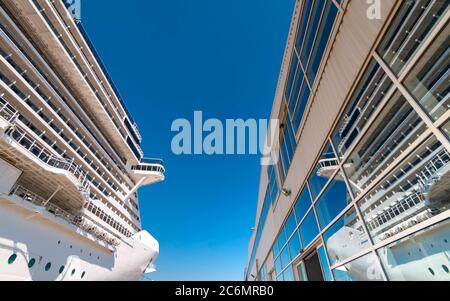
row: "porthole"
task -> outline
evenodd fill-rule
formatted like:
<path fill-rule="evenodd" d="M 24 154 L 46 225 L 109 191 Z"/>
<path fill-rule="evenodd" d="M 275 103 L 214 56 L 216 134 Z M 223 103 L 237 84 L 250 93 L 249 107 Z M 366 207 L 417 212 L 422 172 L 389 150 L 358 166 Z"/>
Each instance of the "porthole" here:
<path fill-rule="evenodd" d="M 84 278 L 86 274 L 86 272 L 83 272 L 81 276 L 81 279 L 85 279 Z"/>
<path fill-rule="evenodd" d="M 66 266 L 62 265 L 59 270 L 59 274 L 62 274 L 65 268 L 65 267 Z"/>
<path fill-rule="evenodd" d="M 58 241 L 58 245 L 62 244 L 61 243 L 61 241 Z"/>
<path fill-rule="evenodd" d="M 9 257 L 8 262 L 9 266 L 10 265 L 14 263 L 17 258 L 17 254 L 13 254 Z"/>
<path fill-rule="evenodd" d="M 446 265 L 442 265 L 442 269 L 443 269 L 445 273 L 449 274 L 449 269 Z"/>
<path fill-rule="evenodd" d="M 77 269 L 73 269 L 71 273 L 71 277 L 72 276 L 75 274 L 76 270 Z"/>
<path fill-rule="evenodd" d="M 435 276 L 435 272 L 434 271 L 432 268 L 428 268 L 428 269 L 431 274 L 431 275 Z"/>
<path fill-rule="evenodd" d="M 48 262 L 45 267 L 45 271 L 49 271 L 51 268 L 52 264 L 49 262 Z"/>
<path fill-rule="evenodd" d="M 74 248 L 72 247 L 74 246 L 70 245 L 70 249 Z"/>
<path fill-rule="evenodd" d="M 28 263 L 28 268 L 31 268 L 35 265 L 36 261 L 33 257 Z"/>

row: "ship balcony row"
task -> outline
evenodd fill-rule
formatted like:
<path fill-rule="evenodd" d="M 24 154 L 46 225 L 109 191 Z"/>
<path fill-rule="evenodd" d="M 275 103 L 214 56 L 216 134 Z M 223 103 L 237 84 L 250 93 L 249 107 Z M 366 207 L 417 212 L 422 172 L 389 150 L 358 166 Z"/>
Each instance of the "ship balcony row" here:
<path fill-rule="evenodd" d="M 54 220 L 58 222 L 60 220 L 65 222 L 72 226 L 76 227 L 77 232 L 81 234 L 78 230 L 84 231 L 83 236 L 87 237 L 112 251 L 115 247 L 119 245 L 121 241 L 120 237 L 112 231 L 100 225 L 89 216 L 82 213 L 73 213 L 63 209 L 56 205 L 47 201 L 45 198 L 17 184 L 11 191 L 10 196 L 13 200 L 16 198 L 27 203 L 28 204 L 33 206 L 33 211 L 48 215 Z"/>
<path fill-rule="evenodd" d="M 77 165 L 73 161 L 60 157 L 51 149 L 45 146 L 32 132 L 28 132 L 27 127 L 20 122 L 16 120 L 19 116 L 14 108 L 0 97 L 0 131 L 1 135 L 0 144 L 0 152 L 3 157 L 23 172 L 18 184 L 27 186 L 32 185 L 36 188 L 40 195 L 50 196 L 47 201 L 58 205 L 68 211 L 78 211 L 95 192 L 101 193 L 96 185 L 90 182 L 90 177 Z M 132 223 L 137 222 L 132 219 Z"/>
<path fill-rule="evenodd" d="M 122 162 L 121 158 L 113 159 L 109 151 L 106 150 L 104 144 L 108 145 L 107 141 L 104 137 L 100 138 L 97 133 L 93 133 L 91 126 L 86 123 L 83 117 L 80 117 L 80 112 L 75 111 L 67 101 L 67 95 L 63 96 L 61 91 L 56 87 L 49 78 L 49 74 L 39 68 L 36 62 L 39 58 L 31 58 L 30 53 L 26 53 L 25 44 L 20 44 L 4 26 L 0 30 L 0 54 L 19 74 L 23 75 L 23 77 L 34 89 L 63 120 L 67 120 L 67 126 L 80 138 L 96 157 L 108 170 L 111 174 L 114 173 L 113 166 L 117 166 L 126 175 L 125 168 L 119 165 L 118 161 Z M 130 185 L 131 181 L 128 177 L 124 178 L 115 173 L 115 176 L 123 183 Z M 31 45 L 27 44 L 29 51 L 35 54 L 36 50 Z M 53 99 L 58 101 L 58 103 L 54 103 Z M 109 162 L 104 162 L 106 157 Z M 95 152 L 99 149 L 100 153 Z"/>
<path fill-rule="evenodd" d="M 81 51 L 72 38 L 67 36 L 67 28 L 62 25 L 58 19 L 53 7 L 46 9 L 41 9 L 40 4 L 46 6 L 49 4 L 43 2 L 39 4 L 35 1 L 19 1 L 12 2 L 7 6 L 11 14 L 16 14 L 16 19 L 20 21 L 27 21 L 30 27 L 39 32 L 39 36 L 36 36 L 32 31 L 28 32 L 35 38 L 50 46 L 44 49 L 38 50 L 39 52 L 43 51 L 47 54 L 40 53 L 44 57 L 53 57 L 57 63 L 57 67 L 65 81 L 78 93 L 77 98 L 83 102 L 96 118 L 97 123 L 106 130 L 111 142 L 115 145 L 117 150 L 123 150 L 122 154 L 129 160 L 137 162 L 142 158 L 139 154 L 139 147 L 136 146 L 137 152 L 127 143 L 128 131 L 124 124 L 124 117 L 117 112 L 116 107 L 111 103 L 109 95 L 101 85 L 99 80 L 93 74 L 92 64 L 87 61 Z M 95 99 L 98 101 L 91 101 Z"/>
<path fill-rule="evenodd" d="M 58 170 L 66 170 L 82 180 L 83 187 L 87 189 L 79 189 L 88 197 L 90 191 L 90 196 L 95 197 L 98 193 L 102 199 L 107 199 L 111 205 L 123 214 L 127 214 L 118 201 L 111 197 L 106 190 L 106 188 L 102 186 L 90 175 L 84 172 L 74 161 L 65 159 L 58 155 L 57 151 L 50 146 L 46 147 L 46 144 L 40 139 L 46 139 L 41 137 L 30 128 L 30 124 L 25 125 L 19 120 L 21 117 L 13 107 L 2 98 L 0 98 L 0 115 L 4 118 L 0 118 L 6 126 L 1 126 L 6 137 L 11 141 L 16 141 L 20 146 L 25 148 L 49 167 L 58 168 Z M 130 221 L 133 225 L 139 225 L 139 218 L 137 214 L 127 210 L 130 215 L 129 217 Z M 83 199 L 79 203 L 75 203 L 76 199 L 76 198 L 71 199 L 74 203 L 68 208 L 78 207 L 83 203 Z M 47 174 L 41 175 L 36 171 L 36 177 L 43 180 L 46 178 Z M 19 160 L 15 164 L 26 164 Z M 52 187 L 52 185 L 45 186 L 45 183 L 43 187 Z M 14 153 L 13 151 L 10 157 L 13 157 Z M 13 158 L 10 162 L 15 162 Z M 53 168 L 50 172 L 54 172 Z M 48 181 L 53 183 L 51 180 Z"/>
<path fill-rule="evenodd" d="M 88 126 L 86 126 L 78 118 L 77 114 L 72 111 L 61 98 L 59 103 L 62 105 L 64 110 L 61 110 L 59 106 L 52 100 L 52 96 L 61 97 L 51 85 L 42 77 L 41 82 L 49 85 L 44 87 L 50 92 L 54 91 L 53 95 L 45 92 L 40 84 L 36 84 L 36 80 L 33 81 L 30 77 L 34 77 L 36 75 L 42 75 L 42 72 L 34 67 L 34 64 L 29 61 L 26 56 L 21 50 L 17 49 L 16 53 L 29 64 L 26 66 L 19 66 L 18 59 L 13 60 L 10 55 L 6 60 L 18 73 L 24 73 L 28 70 L 32 70 L 33 72 L 24 77 L 30 86 L 31 87 L 36 87 L 34 97 L 41 97 L 43 102 L 48 104 L 48 105 L 46 110 L 38 109 L 37 113 L 43 114 L 47 112 L 57 115 L 56 120 L 56 123 L 59 119 L 61 128 L 67 126 L 68 131 L 73 135 L 73 139 L 80 139 L 80 145 L 85 145 L 84 152 L 88 152 L 93 157 L 97 160 L 92 168 L 100 167 L 104 168 L 111 179 L 116 183 L 108 182 L 108 184 L 112 189 L 117 190 L 119 185 L 123 190 L 126 184 L 124 178 L 119 176 L 117 173 L 113 174 L 114 171 L 112 167 L 114 165 L 108 165 L 89 141 L 95 141 L 99 143 L 90 131 Z M 81 133 L 78 127 L 79 125 L 85 130 Z M 89 135 L 90 140 L 87 140 L 85 135 L 82 134 L 85 133 Z M 11 45 L 16 46 L 12 41 L 9 41 Z M 75 122 L 70 119 L 69 117 L 74 117 Z M 0 46 L 0 54 L 2 54 L 2 49 Z M 16 74 L 11 72 L 11 77 Z M 0 28 L 0 32 L 3 36 L 3 32 Z M 19 80 L 20 78 L 15 77 L 13 78 Z M 25 92 L 33 92 L 33 90 Z M 108 154 L 105 155 L 111 158 Z M 28 67 L 29 69 L 24 69 Z"/>
<path fill-rule="evenodd" d="M 123 200 L 124 194 L 117 190 L 117 186 L 108 179 L 103 178 L 103 176 L 99 171 L 99 165 L 85 160 L 85 153 L 74 145 L 68 136 L 60 131 L 58 128 L 66 124 L 59 119 L 62 116 L 60 111 L 54 113 L 59 115 L 53 121 L 48 113 L 55 109 L 53 105 L 48 108 L 43 110 L 36 106 L 31 98 L 26 96 L 16 85 L 15 82 L 11 82 L 6 90 L 11 94 L 15 94 L 28 105 L 27 109 L 31 108 L 37 115 L 33 114 L 32 118 L 37 118 L 41 126 L 47 126 L 47 122 L 51 127 L 50 131 L 55 130 L 54 136 L 45 141 L 51 146 L 55 144 L 54 139 L 59 136 L 68 144 L 69 149 L 72 149 L 74 153 L 68 154 L 75 157 L 79 156 L 79 159 L 86 162 L 88 170 L 92 173 L 88 177 L 89 182 L 91 182 L 93 187 L 97 187 L 102 194 L 111 202 L 114 203 L 119 200 Z M 136 203 L 131 200 L 128 207 L 126 203 L 115 204 L 115 207 L 122 211 L 122 206 L 130 214 L 136 219 L 138 219 L 137 212 L 132 211 L 137 207 Z M 31 128 L 35 127 L 29 120 L 23 120 Z M 112 192 L 115 202 L 109 198 Z M 62 150 L 58 147 L 60 155 L 63 155 Z M 7 78 L 3 78 L 7 83 L 10 82 Z M 92 176 L 96 174 L 98 175 L 95 180 Z M 23 90 L 24 84 L 20 82 Z M 133 220 L 134 224 L 135 223 L 140 221 Z M 74 136 L 75 140 L 78 137 L 78 136 Z M 20 106 L 24 105 L 20 102 Z M 66 122 L 70 124 L 70 120 Z M 37 133 L 37 135 L 41 135 L 41 133 Z M 69 131 L 65 133 L 70 133 L 70 129 Z M 40 120 L 41 117 L 44 120 Z M 22 119 L 23 116 L 19 117 Z"/>
<path fill-rule="evenodd" d="M 111 99 L 115 99 L 125 114 L 124 122 L 132 135 L 138 143 L 142 143 L 142 137 L 136 124 L 126 106 L 117 88 L 101 58 L 97 52 L 87 33 L 79 20 L 73 20 L 72 15 L 67 10 L 69 4 L 62 1 L 55 1 L 51 3 L 60 16 L 64 24 L 73 38 L 74 41 L 77 45 L 87 61 L 91 63 L 92 62 L 93 71 L 103 88 L 107 91 L 112 91 L 111 95 Z M 128 123 L 132 126 L 130 127 L 126 124 Z M 108 87 L 104 86 L 106 82 Z M 59 13 L 62 9 L 63 13 Z"/>

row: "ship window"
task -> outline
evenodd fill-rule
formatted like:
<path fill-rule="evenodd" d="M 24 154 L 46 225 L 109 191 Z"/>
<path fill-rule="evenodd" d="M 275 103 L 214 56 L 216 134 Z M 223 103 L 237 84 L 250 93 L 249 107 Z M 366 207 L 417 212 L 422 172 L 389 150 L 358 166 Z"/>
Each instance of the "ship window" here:
<path fill-rule="evenodd" d="M 49 271 L 51 268 L 52 264 L 49 262 L 48 262 L 45 267 L 45 271 Z"/>
<path fill-rule="evenodd" d="M 59 274 L 62 274 L 65 268 L 65 267 L 66 266 L 62 265 L 59 270 Z"/>
<path fill-rule="evenodd" d="M 81 280 L 82 279 L 85 277 L 86 273 L 87 272 L 83 272 L 81 276 Z"/>
<path fill-rule="evenodd" d="M 446 265 L 442 265 L 442 268 L 444 271 L 445 272 L 448 274 L 449 273 L 449 269 Z"/>
<path fill-rule="evenodd" d="M 77 269 L 73 269 L 71 273 L 71 277 L 72 276 L 75 274 L 76 270 Z"/>
<path fill-rule="evenodd" d="M 14 263 L 17 258 L 17 254 L 13 254 L 9 257 L 8 262 L 9 266 L 10 265 Z"/>
<path fill-rule="evenodd" d="M 431 274 L 432 275 L 434 276 L 435 274 L 434 270 L 432 268 L 428 268 L 428 270 Z"/>
<path fill-rule="evenodd" d="M 31 268 L 35 265 L 36 261 L 33 257 L 29 262 L 28 265 L 29 268 Z"/>

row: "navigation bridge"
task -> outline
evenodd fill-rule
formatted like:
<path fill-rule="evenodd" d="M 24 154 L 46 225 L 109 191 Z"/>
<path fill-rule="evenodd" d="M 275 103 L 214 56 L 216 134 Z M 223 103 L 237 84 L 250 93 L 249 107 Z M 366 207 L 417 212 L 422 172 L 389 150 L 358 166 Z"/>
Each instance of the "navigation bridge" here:
<path fill-rule="evenodd" d="M 129 192 L 125 197 L 124 201 L 128 200 L 140 187 L 150 185 L 159 182 L 164 181 L 165 177 L 164 172 L 165 174 L 164 162 L 160 159 L 146 158 L 142 158 L 139 164 L 128 167 L 131 169 L 132 173 L 133 180 L 135 180 L 136 184 Z"/>

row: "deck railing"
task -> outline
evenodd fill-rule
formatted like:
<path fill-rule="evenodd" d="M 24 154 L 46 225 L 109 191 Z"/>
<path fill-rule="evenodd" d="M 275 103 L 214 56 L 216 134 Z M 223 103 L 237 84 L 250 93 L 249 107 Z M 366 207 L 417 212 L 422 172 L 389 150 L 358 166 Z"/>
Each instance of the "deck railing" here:
<path fill-rule="evenodd" d="M 70 173 L 75 177 L 80 184 L 79 189 L 85 196 L 89 196 L 90 190 L 90 182 L 87 177 L 87 173 L 82 170 L 74 161 L 58 157 L 52 153 L 42 144 L 26 131 L 21 124 L 16 121 L 16 117 L 18 116 L 17 110 L 7 102 L 7 101 L 0 97 L 0 115 L 8 121 L 11 125 L 4 133 L 13 139 L 36 157 L 49 166 L 68 171 Z"/>
<path fill-rule="evenodd" d="M 63 219 L 71 224 L 84 230 L 92 234 L 99 239 L 111 245 L 116 246 L 119 244 L 119 240 L 118 240 L 116 235 L 109 230 L 105 228 L 100 226 L 88 216 L 83 214 L 74 214 L 62 209 L 56 205 L 52 203 L 47 202 L 44 198 L 33 192 L 19 185 L 16 185 L 10 194 L 18 197 L 23 200 L 28 202 L 34 205 L 45 208 L 46 211 L 51 213 L 55 216 Z"/>
<path fill-rule="evenodd" d="M 14 123 L 5 133 L 12 138 L 23 147 L 30 152 L 48 166 L 60 169 L 67 171 L 73 175 L 77 180 L 80 184 L 79 188 L 81 192 L 82 192 L 88 195 L 90 191 L 90 186 L 89 182 L 87 178 L 87 173 L 82 170 L 73 160 L 69 160 L 62 158 L 60 158 L 53 154 L 43 145 L 39 142 L 31 135 L 26 131 L 22 127 L 19 123 Z"/>
<path fill-rule="evenodd" d="M 142 171 L 147 172 L 145 171 L 153 172 L 157 172 L 164 173 L 165 171 L 164 164 L 163 160 L 159 159 L 149 158 L 143 158 L 140 163 L 139 165 L 136 165 L 132 167 L 133 172 L 134 171 Z"/>

